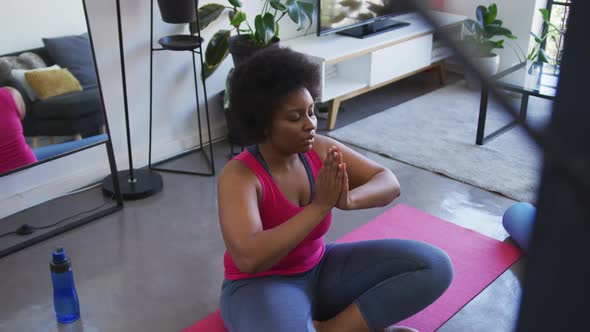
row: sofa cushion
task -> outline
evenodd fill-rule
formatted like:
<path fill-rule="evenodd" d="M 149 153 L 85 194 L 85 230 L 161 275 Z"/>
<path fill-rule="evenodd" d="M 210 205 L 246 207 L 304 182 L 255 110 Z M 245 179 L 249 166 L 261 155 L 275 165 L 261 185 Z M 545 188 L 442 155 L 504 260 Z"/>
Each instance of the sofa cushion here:
<path fill-rule="evenodd" d="M 22 69 L 13 69 L 11 72 L 12 77 L 19 85 L 25 92 L 30 101 L 34 101 L 38 99 L 37 95 L 34 90 L 27 81 L 25 76 L 27 72 L 36 71 L 55 70 L 61 68 L 57 65 L 52 65 L 54 66 L 47 67 L 28 70 Z"/>
<path fill-rule="evenodd" d="M 47 119 L 71 119 L 85 117 L 97 112 L 101 112 L 101 105 L 100 96 L 97 88 L 76 92 L 57 96 L 35 103 L 35 114 L 38 120 Z"/>
<path fill-rule="evenodd" d="M 89 38 L 87 32 L 80 35 L 75 35 L 52 38 L 43 38 L 42 40 L 48 51 L 51 57 L 57 64 L 63 68 L 68 68 L 71 73 L 77 78 L 85 90 L 97 87 L 97 81 L 93 59 Z"/>
<path fill-rule="evenodd" d="M 34 71 L 25 73 L 26 79 L 30 86 L 34 89 L 36 94 L 42 101 L 52 97 L 74 92 L 82 91 L 82 88 L 79 82 L 71 73 L 68 69 L 64 68 L 64 69 L 49 70 L 43 71 Z"/>
<path fill-rule="evenodd" d="M 34 53 L 30 52 L 24 52 L 23 54 L 17 55 L 6 56 L 0 57 L 0 82 L 4 82 L 9 80 L 11 76 L 11 71 L 14 69 L 21 69 L 26 70 L 38 68 L 46 67 L 47 65 L 40 56 Z"/>

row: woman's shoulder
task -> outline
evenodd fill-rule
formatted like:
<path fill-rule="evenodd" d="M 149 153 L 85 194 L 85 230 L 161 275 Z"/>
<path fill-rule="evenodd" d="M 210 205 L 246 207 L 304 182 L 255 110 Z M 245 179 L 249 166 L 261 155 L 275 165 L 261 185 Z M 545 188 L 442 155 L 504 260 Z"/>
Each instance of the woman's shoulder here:
<path fill-rule="evenodd" d="M 238 177 L 240 178 L 254 176 L 254 173 L 244 162 L 237 159 L 231 159 L 222 169 L 220 173 L 219 179 L 224 178 L 231 178 Z"/>
<path fill-rule="evenodd" d="M 7 86 L 0 86 L 0 97 L 5 98 L 2 96 L 6 96 L 7 97 L 12 95 L 11 90 L 11 88 Z"/>
<path fill-rule="evenodd" d="M 16 99 L 17 96 L 21 96 L 20 92 L 16 88 L 9 86 L 0 86 L 0 91 L 3 91 L 10 95 L 12 97 Z"/>
<path fill-rule="evenodd" d="M 223 167 L 218 178 L 218 183 L 221 184 L 225 182 L 231 183 L 233 187 L 234 186 L 250 185 L 258 183 L 257 178 L 253 170 L 244 163 L 244 162 L 237 159 L 232 159 Z"/>
<path fill-rule="evenodd" d="M 220 194 L 225 195 L 231 193 L 246 193 L 253 189 L 255 190 L 258 201 L 260 201 L 262 193 L 262 188 L 261 184 L 253 170 L 252 170 L 245 164 L 241 161 L 236 159 L 232 159 L 223 167 L 218 178 L 218 190 Z"/>

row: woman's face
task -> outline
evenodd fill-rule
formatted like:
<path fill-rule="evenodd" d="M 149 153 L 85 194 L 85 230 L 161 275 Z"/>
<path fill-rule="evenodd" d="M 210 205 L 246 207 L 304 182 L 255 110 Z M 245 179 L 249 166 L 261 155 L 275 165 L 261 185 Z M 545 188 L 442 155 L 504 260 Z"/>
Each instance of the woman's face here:
<path fill-rule="evenodd" d="M 314 102 L 312 97 L 306 88 L 300 88 L 290 93 L 281 100 L 278 107 L 274 111 L 270 129 L 267 134 L 267 139 L 270 143 L 281 151 L 287 153 L 297 153 L 306 152 L 312 149 L 317 124 L 317 120 L 314 111 Z"/>

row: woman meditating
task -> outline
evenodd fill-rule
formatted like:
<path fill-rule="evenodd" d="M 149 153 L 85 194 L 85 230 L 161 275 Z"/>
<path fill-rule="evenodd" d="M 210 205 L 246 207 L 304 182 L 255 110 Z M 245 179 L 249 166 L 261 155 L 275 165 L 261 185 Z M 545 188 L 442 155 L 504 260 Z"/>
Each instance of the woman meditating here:
<path fill-rule="evenodd" d="M 316 133 L 317 121 L 314 112 L 314 101 L 318 95 L 319 75 L 318 68 L 303 55 L 285 48 L 264 49 L 235 69 L 230 82 L 231 98 L 231 111 L 250 141 L 258 142 L 227 163 L 218 179 L 218 198 L 220 225 L 226 248 L 224 259 L 225 270 L 221 296 L 221 312 L 225 325 L 230 332 L 383 331 L 415 331 L 408 328 L 390 326 L 420 311 L 437 299 L 448 287 L 452 278 L 452 268 L 448 256 L 441 250 L 428 244 L 409 240 L 390 239 L 338 244 L 324 244 L 323 237 L 332 223 L 332 207 L 348 210 L 385 206 L 400 195 L 400 187 L 397 179 L 391 171 L 334 140 Z"/>

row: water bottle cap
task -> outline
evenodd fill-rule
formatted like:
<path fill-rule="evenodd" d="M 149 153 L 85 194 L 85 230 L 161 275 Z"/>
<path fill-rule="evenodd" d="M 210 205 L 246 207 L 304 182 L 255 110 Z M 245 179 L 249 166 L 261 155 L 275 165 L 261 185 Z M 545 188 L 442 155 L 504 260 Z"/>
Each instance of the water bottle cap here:
<path fill-rule="evenodd" d="M 65 262 L 67 260 L 67 256 L 64 248 L 62 247 L 56 247 L 52 254 L 52 261 L 55 263 Z"/>

